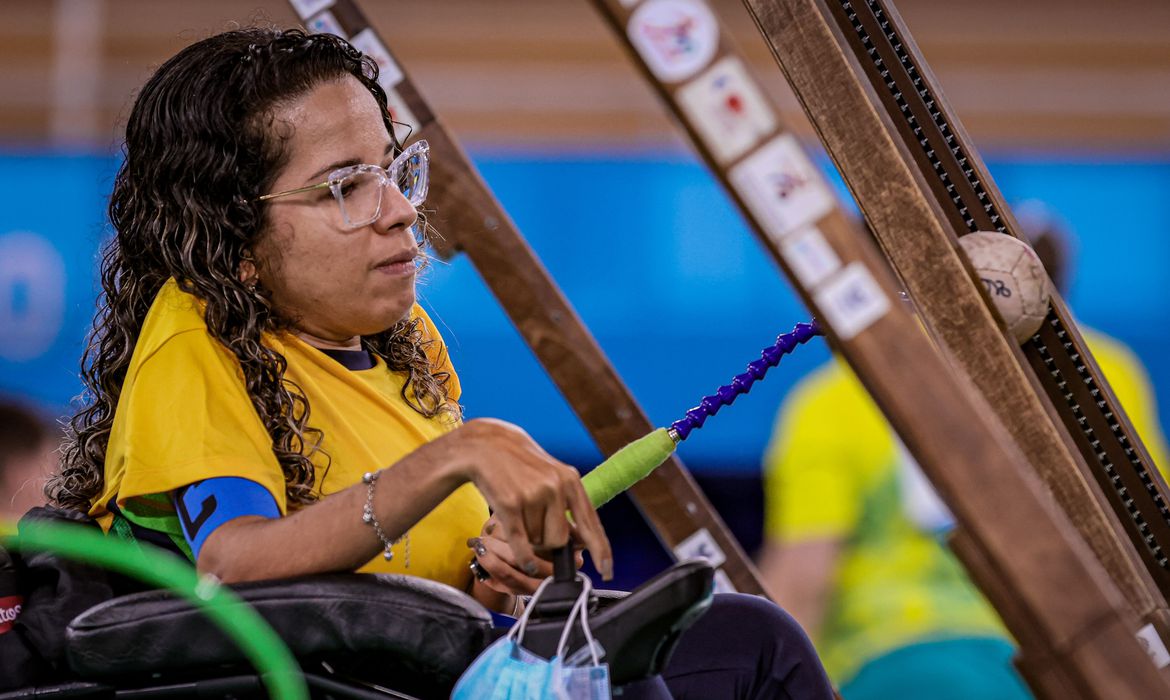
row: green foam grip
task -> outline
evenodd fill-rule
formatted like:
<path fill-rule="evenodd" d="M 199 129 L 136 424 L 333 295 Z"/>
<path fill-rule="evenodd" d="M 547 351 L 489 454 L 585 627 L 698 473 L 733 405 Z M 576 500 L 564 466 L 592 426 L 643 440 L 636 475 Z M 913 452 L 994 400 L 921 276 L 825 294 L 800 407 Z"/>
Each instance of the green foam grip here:
<path fill-rule="evenodd" d="M 599 507 L 647 476 L 655 469 L 667 460 L 677 446 L 666 428 L 660 428 L 628 444 L 616 452 L 594 469 L 582 477 L 582 482 L 594 508 Z"/>

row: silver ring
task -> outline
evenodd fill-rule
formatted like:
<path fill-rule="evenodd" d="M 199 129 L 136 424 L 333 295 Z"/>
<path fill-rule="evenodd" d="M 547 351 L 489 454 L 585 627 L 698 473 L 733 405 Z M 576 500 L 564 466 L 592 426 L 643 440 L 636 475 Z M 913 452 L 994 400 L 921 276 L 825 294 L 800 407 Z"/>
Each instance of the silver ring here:
<path fill-rule="evenodd" d="M 473 558 L 469 564 L 469 568 L 477 580 L 482 582 L 491 578 L 490 573 L 479 563 L 477 559 Z"/>

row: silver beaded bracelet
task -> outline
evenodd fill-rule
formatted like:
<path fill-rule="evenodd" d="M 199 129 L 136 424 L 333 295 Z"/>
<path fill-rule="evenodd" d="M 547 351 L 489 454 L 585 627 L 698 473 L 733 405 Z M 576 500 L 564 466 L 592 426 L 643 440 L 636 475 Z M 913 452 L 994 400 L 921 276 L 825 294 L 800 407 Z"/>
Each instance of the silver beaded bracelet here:
<path fill-rule="evenodd" d="M 381 472 L 367 472 L 363 474 L 362 480 L 367 486 L 367 495 L 362 517 L 363 522 L 372 526 L 376 535 L 384 547 L 383 556 L 386 561 L 391 561 L 394 556 L 393 547 L 400 542 L 404 542 L 404 568 L 410 568 L 410 541 L 409 530 L 402 536 L 394 540 L 389 539 L 375 516 L 373 506 L 375 485 Z"/>

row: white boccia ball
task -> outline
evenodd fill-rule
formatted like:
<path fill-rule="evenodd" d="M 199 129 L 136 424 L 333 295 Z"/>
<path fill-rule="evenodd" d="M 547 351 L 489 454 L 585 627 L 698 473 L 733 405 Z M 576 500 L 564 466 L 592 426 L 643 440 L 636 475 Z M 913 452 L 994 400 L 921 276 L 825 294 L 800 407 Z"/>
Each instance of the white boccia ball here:
<path fill-rule="evenodd" d="M 959 242 L 989 295 L 1017 342 L 1024 343 L 1038 331 L 1048 312 L 1051 295 L 1050 281 L 1037 254 L 1027 243 L 1007 234 L 995 232 L 975 232 L 960 237 Z"/>

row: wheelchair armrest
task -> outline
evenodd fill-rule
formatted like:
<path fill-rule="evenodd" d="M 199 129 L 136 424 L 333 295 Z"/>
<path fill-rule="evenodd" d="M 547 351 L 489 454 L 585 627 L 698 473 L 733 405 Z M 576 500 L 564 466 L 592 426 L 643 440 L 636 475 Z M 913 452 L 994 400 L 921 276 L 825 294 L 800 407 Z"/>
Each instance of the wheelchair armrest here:
<path fill-rule="evenodd" d="M 302 663 L 326 661 L 343 672 L 347 668 L 366 682 L 395 686 L 399 690 L 429 697 L 449 687 L 494 637 L 489 613 L 467 595 L 443 584 L 407 576 L 338 574 L 244 584 L 233 589 L 266 619 Z M 169 676 L 198 677 L 202 670 L 217 676 L 226 668 L 246 666 L 244 657 L 208 618 L 185 602 L 159 590 L 119 597 L 95 607 L 76 617 L 67 630 L 67 654 L 71 667 L 85 679 L 119 683 Z M 605 650 L 615 687 L 660 673 L 682 632 L 711 605 L 714 569 L 702 561 L 681 562 L 628 594 L 610 591 L 597 592 L 597 612 L 590 615 L 591 629 Z M 525 636 L 525 646 L 542 655 L 552 656 L 564 626 L 564 617 L 534 618 Z M 575 650 L 585 643 L 579 627 L 570 636 L 569 648 Z"/>
<path fill-rule="evenodd" d="M 606 609 L 628 597 L 631 592 L 606 589 L 595 589 L 596 606 L 589 609 L 591 615 Z"/>
<path fill-rule="evenodd" d="M 470 597 L 446 585 L 414 577 L 390 575 L 337 574 L 243 584 L 232 588 L 265 618 L 298 659 L 350 664 L 357 657 L 377 656 L 379 675 L 412 676 L 424 687 L 449 687 L 490 640 L 491 619 L 487 611 Z M 153 673 L 246 664 L 243 655 L 208 618 L 184 601 L 159 590 L 116 598 L 88 610 L 73 620 L 67 632 L 69 665 L 86 679 L 141 677 Z"/>

